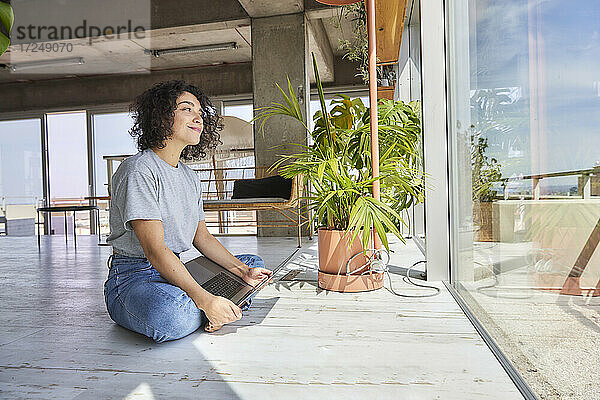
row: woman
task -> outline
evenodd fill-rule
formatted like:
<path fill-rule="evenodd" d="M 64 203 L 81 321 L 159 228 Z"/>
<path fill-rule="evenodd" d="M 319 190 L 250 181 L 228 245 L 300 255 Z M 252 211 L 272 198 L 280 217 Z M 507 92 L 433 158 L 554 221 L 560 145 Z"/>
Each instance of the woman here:
<path fill-rule="evenodd" d="M 205 224 L 200 182 L 195 172 L 180 161 L 204 157 L 206 148 L 213 148 L 220 143 L 218 131 L 222 129 L 221 118 L 206 95 L 197 88 L 182 81 L 171 81 L 158 84 L 140 95 L 129 108 L 135 120 L 130 134 L 137 139 L 139 153 L 123 161 L 112 178 L 110 217 L 111 236 L 106 240 L 113 246 L 113 254 L 109 260 L 110 271 L 105 286 L 105 300 L 110 317 L 119 325 L 152 338 L 157 342 L 181 338 L 204 326 L 206 331 L 215 332 L 223 325 L 241 319 L 241 309 L 229 300 L 209 293 L 196 282 L 179 259 L 179 254 L 194 246 L 204 255 L 241 277 L 248 284 L 253 285 L 270 276 L 272 272 L 265 268 L 261 258 L 253 255 L 233 256 L 209 233 Z"/>

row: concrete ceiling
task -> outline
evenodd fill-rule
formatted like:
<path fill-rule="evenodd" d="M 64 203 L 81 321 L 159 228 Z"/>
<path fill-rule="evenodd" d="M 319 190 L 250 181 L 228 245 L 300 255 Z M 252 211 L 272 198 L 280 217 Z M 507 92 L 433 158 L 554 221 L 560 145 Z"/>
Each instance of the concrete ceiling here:
<path fill-rule="evenodd" d="M 13 82 L 95 75 L 146 73 L 163 70 L 173 70 L 208 65 L 247 63 L 252 61 L 251 19 L 260 17 L 305 11 L 307 16 L 309 33 L 309 51 L 315 53 L 323 82 L 334 81 L 333 68 L 334 57 L 340 55 L 339 39 L 351 39 L 351 23 L 343 18 L 339 28 L 334 25 L 340 24 L 339 10 L 323 6 L 311 0 L 283 0 L 275 2 L 267 0 L 220 0 L 221 6 L 213 19 L 209 18 L 212 1 L 201 0 L 203 12 L 196 17 L 185 14 L 165 15 L 170 8 L 164 6 L 170 0 L 157 2 L 163 8 L 153 7 L 152 29 L 145 31 L 145 38 L 108 39 L 102 36 L 93 38 L 74 39 L 60 42 L 72 46 L 72 51 L 54 52 L 39 52 L 23 51 L 19 44 L 12 46 L 0 59 L 0 64 L 12 65 L 53 59 L 80 57 L 84 59 L 84 64 L 78 65 L 43 67 L 34 70 L 29 69 L 24 73 L 13 72 L 7 69 L 0 69 L 0 82 Z M 234 41 L 238 48 L 201 53 L 171 54 L 156 58 L 143 52 L 147 49 L 154 50 L 225 43 Z M 37 45 L 52 45 L 57 42 L 44 42 Z"/>
<path fill-rule="evenodd" d="M 304 11 L 304 4 L 303 0 L 280 0 L 276 1 L 262 0 L 238 0 L 249 16 L 256 18 L 277 15 L 290 14 Z"/>

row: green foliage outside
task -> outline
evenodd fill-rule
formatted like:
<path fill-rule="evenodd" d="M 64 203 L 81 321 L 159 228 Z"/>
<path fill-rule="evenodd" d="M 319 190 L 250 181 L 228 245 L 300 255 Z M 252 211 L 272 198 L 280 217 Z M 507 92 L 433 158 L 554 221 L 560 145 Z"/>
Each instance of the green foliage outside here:
<path fill-rule="evenodd" d="M 506 89 L 478 89 L 471 98 L 471 117 L 474 122 L 471 126 L 470 143 L 472 175 L 473 200 L 481 202 L 491 202 L 497 197 L 497 190 L 493 190 L 494 183 L 498 184 L 502 178 L 503 170 L 506 166 L 499 163 L 498 159 L 489 155 L 489 138 L 500 138 L 507 143 L 517 142 L 518 132 L 524 123 L 522 116 L 515 109 L 516 104 L 506 93 Z"/>
<path fill-rule="evenodd" d="M 497 193 L 492 189 L 494 180 L 498 184 L 501 178 L 520 173 L 526 173 L 531 170 L 530 159 L 527 155 L 527 151 L 530 147 L 529 136 L 529 117 L 524 110 L 520 94 L 511 92 L 511 88 L 476 89 L 470 98 L 470 109 L 472 125 L 470 130 L 471 142 L 471 157 L 473 172 L 473 201 L 491 201 L 495 198 Z M 507 155 L 507 151 L 512 151 L 513 155 Z"/>
<path fill-rule="evenodd" d="M 471 137 L 471 153 L 472 175 L 473 200 L 481 202 L 492 202 L 496 197 L 497 191 L 493 190 L 494 182 L 498 182 L 502 177 L 501 166 L 495 158 L 491 158 L 486 155 L 486 150 L 488 147 L 488 139 L 481 137 L 479 133 L 474 133 Z"/>

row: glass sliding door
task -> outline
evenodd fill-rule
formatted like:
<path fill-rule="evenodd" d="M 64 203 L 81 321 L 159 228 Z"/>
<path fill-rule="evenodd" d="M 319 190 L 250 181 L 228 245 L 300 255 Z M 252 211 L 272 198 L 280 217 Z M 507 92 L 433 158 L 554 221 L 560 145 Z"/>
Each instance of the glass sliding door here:
<path fill-rule="evenodd" d="M 94 136 L 95 188 L 95 195 L 99 197 L 104 197 L 108 196 L 107 160 L 104 159 L 105 156 L 113 156 L 132 155 L 138 152 L 135 140 L 128 133 L 133 125 L 133 120 L 129 113 L 103 113 L 93 114 L 92 119 Z M 100 234 L 109 234 L 108 199 L 100 199 L 96 201 L 100 211 Z M 113 162 L 113 172 L 115 171 L 119 163 Z"/>
<path fill-rule="evenodd" d="M 0 121 L 0 235 L 19 236 L 34 235 L 37 231 L 35 225 L 37 216 L 36 207 L 40 205 L 43 198 L 41 142 L 41 118 Z"/>
<path fill-rule="evenodd" d="M 447 5 L 447 53 L 452 241 L 452 284 L 533 390 L 543 399 L 581 399 L 600 398 L 600 389 L 594 372 L 600 367 L 600 153 L 600 2 L 594 0 L 568 1 L 508 0 L 496 3 L 485 0 L 448 0 Z"/>

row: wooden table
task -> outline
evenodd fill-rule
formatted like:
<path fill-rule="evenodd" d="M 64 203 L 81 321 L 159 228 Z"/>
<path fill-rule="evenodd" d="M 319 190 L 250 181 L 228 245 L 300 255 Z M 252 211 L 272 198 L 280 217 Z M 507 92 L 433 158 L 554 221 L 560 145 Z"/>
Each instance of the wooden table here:
<path fill-rule="evenodd" d="M 65 220 L 65 240 L 68 244 L 67 219 L 67 212 L 73 212 L 73 216 L 74 228 L 73 226 L 74 243 L 75 247 L 77 246 L 76 237 L 76 228 L 75 213 L 78 211 L 87 211 L 98 210 L 98 206 L 94 205 L 74 205 L 70 206 L 59 206 L 41 207 L 37 208 L 38 220 L 39 222 L 40 218 L 40 212 L 50 213 L 55 212 L 64 212 Z M 38 251 L 40 248 L 40 228 L 38 223 Z"/>

